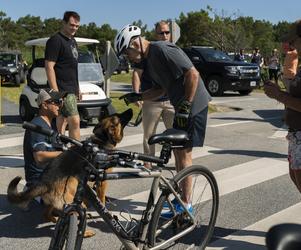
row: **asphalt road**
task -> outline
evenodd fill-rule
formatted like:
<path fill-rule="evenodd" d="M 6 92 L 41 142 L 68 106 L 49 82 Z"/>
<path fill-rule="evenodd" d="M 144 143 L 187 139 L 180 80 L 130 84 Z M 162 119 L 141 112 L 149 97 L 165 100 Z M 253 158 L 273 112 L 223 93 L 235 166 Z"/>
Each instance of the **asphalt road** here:
<path fill-rule="evenodd" d="M 286 159 L 287 155 L 286 129 L 282 124 L 283 106 L 275 101 L 267 98 L 262 94 L 254 93 L 249 96 L 244 97 L 234 94 L 227 94 L 223 97 L 214 98 L 213 103 L 233 108 L 229 111 L 216 113 L 209 115 L 205 144 L 204 148 L 196 150 L 193 163 L 203 165 L 213 171 L 218 181 L 220 193 L 220 202 L 219 213 L 213 238 L 208 249 L 235 249 L 239 250 L 252 249 L 264 249 L 264 239 L 265 233 L 271 225 L 281 222 L 301 222 L 301 212 L 300 195 L 289 179 Z M 25 213 L 7 203 L 5 195 L 7 186 L 10 180 L 17 175 L 23 175 L 22 160 L 18 155 L 22 155 L 22 135 L 21 130 L 10 135 L 4 131 L 0 136 L 0 236 L 1 234 L 0 249 L 46 249 L 53 230 L 53 224 L 42 222 L 42 207 L 36 203 L 32 203 L 31 211 Z M 139 180 L 132 180 L 111 182 L 108 195 L 117 199 L 118 207 L 110 207 L 114 210 L 127 209 L 134 215 L 145 203 L 145 197 L 141 197 L 141 192 L 149 190 L 150 181 Z M 99 228 L 95 237 L 84 240 L 83 249 L 119 249 L 120 244 L 117 238 L 112 234 L 99 217 L 95 216 L 93 220 L 89 221 L 88 226 L 94 229 Z M 120 147 L 124 149 L 142 152 L 142 127 L 134 128 L 126 128 L 125 137 Z M 83 130 L 88 135 L 92 128 Z M 159 131 L 163 129 L 164 125 L 160 124 Z M 11 129 L 6 126 L 0 130 Z"/>

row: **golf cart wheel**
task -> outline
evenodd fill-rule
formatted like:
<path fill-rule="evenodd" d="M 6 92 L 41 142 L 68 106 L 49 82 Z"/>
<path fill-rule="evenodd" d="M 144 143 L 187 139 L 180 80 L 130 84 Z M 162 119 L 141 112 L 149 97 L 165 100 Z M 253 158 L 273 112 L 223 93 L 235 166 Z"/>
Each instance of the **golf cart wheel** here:
<path fill-rule="evenodd" d="M 19 109 L 19 114 L 22 120 L 25 121 L 31 121 L 33 119 L 34 115 L 31 111 L 32 108 L 31 107 L 27 99 L 22 99 L 20 100 Z"/>

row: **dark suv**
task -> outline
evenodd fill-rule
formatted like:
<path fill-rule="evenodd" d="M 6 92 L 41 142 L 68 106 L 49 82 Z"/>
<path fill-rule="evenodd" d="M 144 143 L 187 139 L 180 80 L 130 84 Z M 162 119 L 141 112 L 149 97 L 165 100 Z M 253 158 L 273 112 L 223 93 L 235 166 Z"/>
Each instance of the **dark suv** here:
<path fill-rule="evenodd" d="M 0 52 L 0 67 L 1 83 L 5 81 L 6 82 L 11 82 L 15 84 L 17 86 L 19 86 L 21 82 L 25 82 L 26 76 L 26 71 L 27 69 L 22 58 L 22 56 L 20 52 L 13 52 L 9 51 L 11 52 Z"/>
<path fill-rule="evenodd" d="M 223 52 L 216 49 L 209 47 L 194 46 L 187 48 L 182 49 L 188 56 L 200 74 L 205 83 L 207 89 L 212 96 L 219 96 L 223 94 L 223 92 L 229 90 L 234 91 L 238 91 L 242 95 L 247 95 L 252 92 L 253 89 L 259 86 L 260 82 L 260 70 L 257 65 L 244 62 L 233 61 L 228 55 Z"/>

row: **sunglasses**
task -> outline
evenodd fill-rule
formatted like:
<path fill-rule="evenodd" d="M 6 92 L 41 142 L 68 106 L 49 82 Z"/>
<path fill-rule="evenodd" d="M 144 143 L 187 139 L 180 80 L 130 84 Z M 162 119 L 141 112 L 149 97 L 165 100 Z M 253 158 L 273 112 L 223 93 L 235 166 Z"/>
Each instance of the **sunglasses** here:
<path fill-rule="evenodd" d="M 163 32 L 159 32 L 156 34 L 163 35 L 169 35 L 170 33 L 170 31 L 161 31 Z"/>
<path fill-rule="evenodd" d="M 63 100 L 61 99 L 57 100 L 54 100 L 46 101 L 47 104 L 51 104 L 60 105 L 63 103 Z"/>

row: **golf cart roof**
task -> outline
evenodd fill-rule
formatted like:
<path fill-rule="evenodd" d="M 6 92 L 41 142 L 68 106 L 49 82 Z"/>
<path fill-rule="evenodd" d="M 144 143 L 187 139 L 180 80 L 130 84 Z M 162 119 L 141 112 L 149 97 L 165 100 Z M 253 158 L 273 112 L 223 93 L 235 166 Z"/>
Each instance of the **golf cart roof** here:
<path fill-rule="evenodd" d="M 47 38 L 40 38 L 27 41 L 25 43 L 26 46 L 46 46 L 46 43 L 49 38 L 50 37 L 45 37 Z M 95 44 L 99 43 L 99 41 L 95 39 L 83 38 L 79 37 L 75 37 L 76 43 L 77 41 L 78 46 L 82 46 L 91 44 Z"/>

